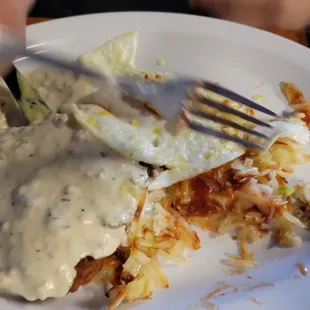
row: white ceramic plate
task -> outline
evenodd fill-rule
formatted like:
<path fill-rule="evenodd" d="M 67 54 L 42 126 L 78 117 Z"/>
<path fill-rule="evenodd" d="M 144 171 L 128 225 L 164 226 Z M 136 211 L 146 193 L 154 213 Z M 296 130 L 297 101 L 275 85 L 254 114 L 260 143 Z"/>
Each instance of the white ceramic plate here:
<path fill-rule="evenodd" d="M 201 17 L 159 13 L 114 13 L 83 16 L 52 21 L 28 27 L 27 32 L 29 42 L 36 43 L 35 50 L 42 51 L 53 47 L 68 53 L 74 58 L 81 54 L 91 50 L 107 40 L 127 31 L 137 30 L 139 35 L 137 59 L 137 66 L 141 68 L 191 74 L 211 79 L 229 87 L 246 96 L 263 95 L 266 105 L 277 112 L 282 109 L 286 103 L 279 89 L 280 80 L 291 81 L 297 84 L 310 99 L 310 50 L 292 42 L 269 33 L 232 23 Z M 178 310 L 195 309 L 218 309 L 223 310 L 258 309 L 259 305 L 253 301 L 253 297 L 262 302 L 261 309 L 289 309 L 310 310 L 310 301 L 308 294 L 310 287 L 310 279 L 306 277 L 300 278 L 296 263 L 300 261 L 307 265 L 310 257 L 310 247 L 306 240 L 304 247 L 297 249 L 266 249 L 266 243 L 253 246 L 261 267 L 240 275 L 228 275 L 222 262 L 228 253 L 236 253 L 237 247 L 229 237 L 214 238 L 205 232 L 200 234 L 202 241 L 202 249 L 194 253 L 188 264 L 181 267 L 167 266 L 166 270 L 170 281 L 170 288 L 156 292 L 152 299 L 144 302 L 121 307 L 121 309 L 174 309 Z M 42 309 L 60 309 L 64 310 L 91 309 L 105 309 L 106 302 L 101 288 L 89 285 L 77 293 L 58 300 L 51 300 L 41 303 L 28 303 L 6 298 L 0 299 L 0 308 L 10 310 L 25 309 L 29 310 Z M 234 287 L 220 292 L 225 294 L 209 301 L 210 305 L 201 305 L 200 300 L 218 287 L 220 280 Z M 157 67 L 155 61 L 160 58 L 166 61 L 165 67 Z M 306 168 L 300 170 L 302 178 L 307 178 Z M 267 286 L 256 287 L 263 283 L 272 284 L 276 287 Z M 23 63 L 21 70 L 29 69 L 28 64 Z"/>

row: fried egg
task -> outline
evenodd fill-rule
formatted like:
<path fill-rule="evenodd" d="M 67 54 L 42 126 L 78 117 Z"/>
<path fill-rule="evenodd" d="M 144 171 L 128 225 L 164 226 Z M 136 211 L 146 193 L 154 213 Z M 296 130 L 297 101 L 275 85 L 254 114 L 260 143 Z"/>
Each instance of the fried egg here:
<path fill-rule="evenodd" d="M 141 102 L 125 101 L 121 97 L 109 92 L 99 92 L 92 95 L 89 99 L 100 101 L 100 105 L 91 105 L 73 104 L 72 109 L 73 114 L 82 127 L 88 130 L 96 137 L 116 151 L 133 160 L 143 162 L 158 167 L 165 166 L 166 170 L 161 169 L 148 183 L 149 190 L 155 190 L 167 187 L 182 180 L 187 179 L 227 163 L 244 154 L 246 149 L 240 145 L 207 135 L 201 134 L 191 130 L 184 130 L 176 134 L 170 129 L 166 121 L 160 118 L 150 107 Z M 137 43 L 136 38 L 136 33 L 132 32 L 116 38 L 116 42 L 112 40 L 88 54 L 81 57 L 80 60 L 83 64 L 102 72 L 120 75 L 135 72 L 134 61 Z M 276 133 L 277 137 L 282 134 L 291 135 L 289 124 L 280 123 L 275 125 L 278 129 Z M 227 104 L 227 98 L 217 96 L 213 93 L 207 92 L 202 95 Z M 297 125 L 292 125 L 295 133 L 302 132 L 305 137 L 304 129 Z M 239 109 L 244 109 L 239 103 L 229 102 L 233 107 Z M 212 127 L 219 130 L 223 129 L 221 125 L 212 123 Z M 229 127 L 228 133 L 234 134 Z"/>

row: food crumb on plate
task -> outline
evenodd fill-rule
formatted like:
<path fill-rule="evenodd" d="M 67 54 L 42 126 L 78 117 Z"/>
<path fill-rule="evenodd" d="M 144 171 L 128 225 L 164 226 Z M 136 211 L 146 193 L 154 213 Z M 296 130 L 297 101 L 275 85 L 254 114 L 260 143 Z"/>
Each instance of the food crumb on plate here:
<path fill-rule="evenodd" d="M 220 310 L 218 306 L 216 304 L 208 302 L 209 303 L 201 303 L 193 305 L 190 305 L 187 310 L 200 310 L 202 308 L 208 310 Z"/>
<path fill-rule="evenodd" d="M 204 297 L 200 299 L 200 303 L 202 304 L 205 304 L 209 302 L 210 300 L 219 296 L 229 289 L 233 287 L 232 285 L 225 282 L 218 282 L 217 285 L 217 287 Z"/>
<path fill-rule="evenodd" d="M 207 310 L 219 310 L 219 308 L 216 304 L 212 303 L 208 303 L 201 305 Z"/>
<path fill-rule="evenodd" d="M 248 288 L 244 290 L 247 291 L 251 291 L 255 290 L 259 288 L 266 287 L 274 287 L 275 289 L 275 285 L 271 283 L 269 283 L 264 282 L 248 287 Z"/>
<path fill-rule="evenodd" d="M 158 59 L 156 63 L 158 66 L 162 66 L 166 64 L 164 63 L 166 63 L 164 59 Z"/>
<path fill-rule="evenodd" d="M 258 299 L 254 297 L 250 297 L 249 300 L 258 305 L 263 305 L 263 302 L 262 302 L 258 300 L 256 300 Z"/>
<path fill-rule="evenodd" d="M 308 270 L 306 266 L 301 262 L 299 262 L 295 265 L 299 268 L 301 274 L 304 276 L 308 276 Z"/>
<path fill-rule="evenodd" d="M 252 100 L 256 102 L 261 103 L 264 101 L 264 97 L 262 95 L 258 94 L 252 96 Z"/>
<path fill-rule="evenodd" d="M 247 271 L 243 268 L 239 268 L 235 267 L 237 268 L 232 268 L 225 270 L 227 274 L 232 275 L 230 276 L 239 275 L 244 273 Z"/>
<path fill-rule="evenodd" d="M 263 82 L 255 86 L 255 88 L 259 88 L 265 85 L 265 83 Z"/>

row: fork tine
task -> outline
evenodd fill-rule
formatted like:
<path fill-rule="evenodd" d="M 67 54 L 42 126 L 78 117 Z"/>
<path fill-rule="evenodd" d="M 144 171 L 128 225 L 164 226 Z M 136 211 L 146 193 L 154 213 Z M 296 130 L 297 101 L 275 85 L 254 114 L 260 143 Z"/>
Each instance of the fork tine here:
<path fill-rule="evenodd" d="M 217 138 L 224 139 L 224 140 L 234 142 L 243 146 L 247 148 L 251 148 L 258 149 L 262 151 L 265 149 L 261 146 L 250 141 L 234 136 L 229 135 L 229 134 L 212 129 L 211 128 L 202 126 L 196 123 L 192 122 L 186 117 L 182 120 L 186 122 L 187 127 L 198 132 L 204 133 L 213 136 Z"/>
<path fill-rule="evenodd" d="M 201 118 L 207 119 L 220 124 L 229 126 L 242 131 L 256 136 L 264 139 L 268 139 L 269 138 L 265 135 L 261 133 L 241 125 L 229 120 L 213 115 L 210 114 L 206 112 L 193 109 L 188 109 L 188 111 L 196 116 L 203 117 Z"/>
<path fill-rule="evenodd" d="M 223 86 L 213 84 L 213 83 L 202 81 L 203 85 L 203 87 L 215 93 L 217 93 L 229 99 L 240 103 L 244 105 L 276 118 L 280 117 L 274 112 L 256 103 L 251 100 L 244 97 L 232 91 L 222 87 Z"/>
<path fill-rule="evenodd" d="M 249 115 L 243 112 L 239 111 L 221 103 L 205 98 L 203 98 L 200 94 L 196 93 L 199 98 L 199 102 L 205 105 L 216 109 L 220 111 L 234 115 L 253 123 L 257 125 L 263 126 L 268 128 L 272 128 L 272 125 L 269 124 L 263 121 Z M 196 98 L 191 98 L 194 99 Z"/>

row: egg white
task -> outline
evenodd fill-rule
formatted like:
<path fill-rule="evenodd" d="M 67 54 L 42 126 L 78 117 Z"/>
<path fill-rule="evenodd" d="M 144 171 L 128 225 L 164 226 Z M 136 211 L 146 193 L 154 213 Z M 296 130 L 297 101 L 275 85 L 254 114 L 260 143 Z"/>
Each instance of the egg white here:
<path fill-rule="evenodd" d="M 243 154 L 246 150 L 237 144 L 220 140 L 211 136 L 200 134 L 191 130 L 187 130 L 175 135 L 166 128 L 167 123 L 163 120 L 159 120 L 149 112 L 145 118 L 146 111 L 142 112 L 139 118 L 132 119 L 123 117 L 119 118 L 99 106 L 89 105 L 85 105 L 81 106 L 73 105 L 72 112 L 79 123 L 86 129 L 113 149 L 119 152 L 125 156 L 137 161 L 141 161 L 156 166 L 164 166 L 169 169 L 160 173 L 153 179 L 149 182 L 149 190 L 157 189 L 168 186 L 181 180 L 186 179 L 224 164 Z"/>
<path fill-rule="evenodd" d="M 309 144 L 309 137 L 310 139 L 309 131 L 305 123 L 300 120 L 301 119 L 292 118 L 288 120 L 282 120 L 269 122 L 272 124 L 273 128 L 272 134 L 270 135 L 270 139 L 265 146 L 266 149 L 269 149 L 275 141 L 282 138 L 286 138 L 296 143 L 301 146 L 305 146 Z M 262 128 L 259 130 L 263 133 L 268 135 L 268 129 Z"/>
<path fill-rule="evenodd" d="M 108 74 L 119 75 L 123 75 L 129 70 L 134 68 L 134 61 L 136 53 L 137 47 L 137 32 L 128 32 L 108 41 L 101 46 L 89 53 L 81 56 L 78 59 L 81 64 L 90 68 Z"/>

